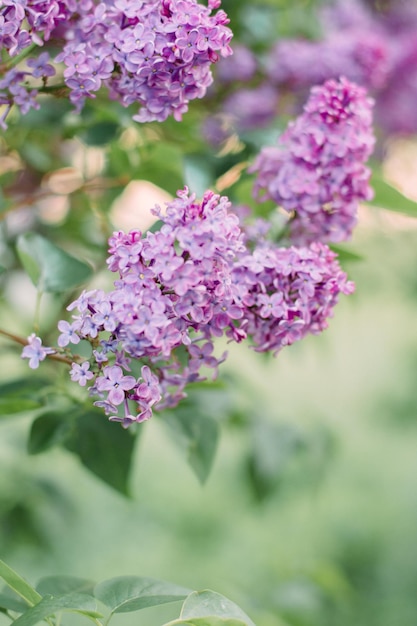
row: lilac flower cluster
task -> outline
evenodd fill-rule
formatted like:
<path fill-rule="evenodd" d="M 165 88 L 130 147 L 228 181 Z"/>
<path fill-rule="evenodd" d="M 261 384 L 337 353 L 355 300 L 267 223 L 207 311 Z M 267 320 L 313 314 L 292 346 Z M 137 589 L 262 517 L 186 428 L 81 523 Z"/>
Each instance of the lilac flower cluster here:
<path fill-rule="evenodd" d="M 338 242 L 349 238 L 357 219 L 357 206 L 359 201 L 370 199 L 372 194 L 369 184 L 370 171 L 364 164 L 372 152 L 374 141 L 372 130 L 372 100 L 367 97 L 364 89 L 343 78 L 339 81 L 329 80 L 322 86 L 313 88 L 302 115 L 290 124 L 280 139 L 280 146 L 263 148 L 251 169 L 257 173 L 253 191 L 259 200 L 272 199 L 292 215 L 289 224 L 290 240 L 300 245 L 316 241 L 329 242 Z"/>
<path fill-rule="evenodd" d="M 0 0 L 0 38 L 1 48 L 9 52 L 10 56 L 15 56 L 33 44 L 40 46 L 50 39 L 53 32 L 59 25 L 67 22 L 78 9 L 78 5 L 92 4 L 88 1 L 68 0 L 64 2 L 57 0 Z"/>
<path fill-rule="evenodd" d="M 125 107 L 136 103 L 141 107 L 134 119 L 139 122 L 162 121 L 172 114 L 178 121 L 188 109 L 188 101 L 203 97 L 212 81 L 211 66 L 219 57 L 231 54 L 230 41 L 232 34 L 227 26 L 228 18 L 222 9 L 212 14 L 220 5 L 220 0 L 209 0 L 207 8 L 194 0 L 117 0 L 113 2 L 88 0 L 71 0 L 65 3 L 55 0 L 26 0 L 18 4 L 13 0 L 0 0 L 0 48 L 5 50 L 12 56 L 26 50 L 29 55 L 31 45 L 42 46 L 45 42 L 58 43 L 61 49 L 50 65 L 47 51 L 38 56 L 27 57 L 27 67 L 11 67 L 5 62 L 0 83 L 0 104 L 7 106 L 1 121 L 3 128 L 10 107 L 15 103 L 24 114 L 29 108 L 38 106 L 36 99 L 39 90 L 45 92 L 48 79 L 56 73 L 55 64 L 63 64 L 63 80 L 71 101 L 79 112 L 88 98 L 94 98 L 101 87 L 106 87 L 111 98 L 120 101 Z M 33 79 L 39 80 L 39 86 L 32 88 Z"/>
<path fill-rule="evenodd" d="M 336 260 L 337 255 L 322 243 L 313 243 L 309 246 L 284 248 L 264 242 L 256 247 L 252 254 L 241 257 L 237 263 L 234 272 L 234 279 L 240 286 L 240 297 L 245 306 L 245 313 L 240 329 L 245 331 L 251 338 L 256 350 L 261 352 L 272 351 L 276 353 L 283 347 L 301 339 L 310 333 L 317 334 L 327 328 L 327 319 L 331 316 L 339 294 L 351 294 L 354 289 L 353 283 L 349 281 Z"/>
<path fill-rule="evenodd" d="M 233 334 L 233 321 L 242 317 L 242 309 L 234 303 L 234 289 L 232 273 L 234 259 L 244 248 L 237 217 L 227 211 L 229 202 L 208 191 L 200 204 L 184 190 L 168 207 L 166 213 L 155 211 L 164 224 L 160 231 L 142 237 L 140 231 L 118 232 L 111 237 L 108 264 L 110 270 L 119 274 L 114 290 L 108 293 L 98 290 L 83 293 L 68 309 L 78 309 L 71 324 L 61 320 L 58 344 L 62 347 L 87 339 L 94 347 L 91 372 L 87 362 L 72 365 L 71 377 L 83 385 L 95 375 L 90 393 L 100 398 L 95 404 L 103 408 L 110 417 L 127 425 L 132 421 L 142 421 L 151 417 L 153 404 L 159 407 L 176 405 L 184 395 L 184 387 L 190 382 L 203 379 L 200 369 L 208 368 L 216 372 L 220 359 L 213 357 L 213 337 L 222 335 L 226 328 Z M 126 373 L 137 367 L 138 362 L 142 363 L 139 377 Z"/>
<path fill-rule="evenodd" d="M 154 410 L 176 406 L 185 395 L 188 383 L 204 380 L 210 370 L 216 377 L 218 366 L 227 356 L 214 357 L 214 338 L 224 336 L 237 343 L 248 338 L 257 351 L 277 351 L 310 333 L 317 333 L 324 329 L 340 293 L 349 294 L 354 288 L 341 270 L 334 253 L 324 244 L 317 243 L 301 248 L 283 248 L 265 240 L 266 228 L 258 242 L 249 241 L 227 199 L 208 191 L 200 202 L 184 188 L 163 212 L 158 208 L 154 211 L 162 223 L 161 230 L 142 236 L 140 231 L 115 232 L 109 241 L 108 270 L 117 274 L 113 290 L 107 293 L 101 290 L 84 291 L 67 309 L 73 312 L 71 322 L 59 321 L 58 353 L 71 359 L 70 346 L 86 340 L 93 346 L 90 360 L 73 359 L 70 378 L 84 387 L 90 382 L 89 393 L 96 398 L 95 405 L 102 408 L 111 420 L 118 421 L 124 426 L 150 419 Z M 36 366 L 48 354 L 32 338 L 21 356 L 39 359 L 30 366 Z"/>

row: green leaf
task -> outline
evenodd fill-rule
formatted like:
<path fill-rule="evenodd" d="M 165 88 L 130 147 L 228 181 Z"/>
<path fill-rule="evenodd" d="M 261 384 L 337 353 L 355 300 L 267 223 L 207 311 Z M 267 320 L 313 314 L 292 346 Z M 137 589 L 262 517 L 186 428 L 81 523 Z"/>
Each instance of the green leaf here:
<path fill-rule="evenodd" d="M 17 239 L 17 251 L 20 261 L 34 284 L 41 292 L 61 292 L 85 282 L 92 274 L 92 268 L 56 246 L 43 237 L 35 233 L 26 233 Z"/>
<path fill-rule="evenodd" d="M 65 416 L 51 412 L 47 412 L 37 417 L 31 425 L 27 447 L 29 454 L 36 454 L 41 453 L 53 447 L 62 443 L 69 436 L 71 424 Z"/>
<path fill-rule="evenodd" d="M 36 604 L 43 598 L 30 584 L 12 569 L 7 564 L 0 560 L 0 576 L 6 584 L 31 606 Z"/>
<path fill-rule="evenodd" d="M 128 496 L 128 481 L 130 473 L 135 442 L 135 438 L 131 431 L 123 429 L 120 424 L 109 421 L 103 412 L 92 410 L 80 410 L 76 413 L 76 418 L 73 422 L 71 435 L 65 442 L 65 447 L 78 456 L 85 467 L 109 485 L 123 494 Z"/>
<path fill-rule="evenodd" d="M 197 412 L 197 408 L 184 406 L 179 408 L 174 412 L 167 413 L 164 422 L 175 434 L 175 439 L 181 450 L 185 452 L 186 457 L 189 464 L 202 484 L 206 481 L 211 470 L 214 459 L 219 437 L 219 427 L 216 420 Z"/>
<path fill-rule="evenodd" d="M 42 578 L 38 583 L 36 588 L 41 595 L 47 595 L 58 596 L 75 592 L 86 594 L 93 595 L 95 583 L 87 579 L 68 576 L 63 576 L 50 576 Z"/>
<path fill-rule="evenodd" d="M 417 217 L 417 203 L 403 195 L 403 194 L 385 181 L 380 173 L 374 171 L 371 180 L 371 185 L 374 191 L 374 195 L 373 199 L 369 201 L 369 204 L 385 209 L 414 217 Z"/>
<path fill-rule="evenodd" d="M 229 619 L 232 618 L 237 619 L 239 623 L 245 624 L 245 626 L 255 626 L 251 619 L 244 613 L 240 607 L 227 598 L 217 593 L 210 590 L 204 590 L 202 591 L 196 591 L 189 595 L 183 605 L 180 617 L 183 619 L 206 617 L 217 617 Z"/>
<path fill-rule="evenodd" d="M 119 613 L 136 611 L 142 609 L 171 602 L 182 600 L 190 593 L 190 590 L 170 583 L 149 578 L 129 576 L 124 576 L 111 579 L 103 582 L 97 585 L 95 591 L 95 597 L 111 609 L 111 613 Z"/>
<path fill-rule="evenodd" d="M 62 596 L 52 597 L 50 596 L 42 598 L 40 602 L 28 610 L 12 623 L 17 626 L 34 626 L 45 619 L 54 615 L 62 611 L 80 613 L 88 617 L 94 618 L 103 616 L 97 610 L 97 604 L 94 598 L 86 594 L 74 593 L 70 593 Z"/>

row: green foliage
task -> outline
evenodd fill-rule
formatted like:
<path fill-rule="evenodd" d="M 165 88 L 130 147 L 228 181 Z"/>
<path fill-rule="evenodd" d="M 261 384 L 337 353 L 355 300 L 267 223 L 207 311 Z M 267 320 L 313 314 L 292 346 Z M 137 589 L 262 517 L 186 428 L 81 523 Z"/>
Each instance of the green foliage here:
<path fill-rule="evenodd" d="M 49 409 L 36 417 L 32 423 L 28 440 L 28 451 L 31 455 L 45 452 L 53 447 L 61 445 L 76 455 L 84 466 L 97 477 L 114 489 L 125 495 L 129 495 L 129 482 L 134 451 L 137 437 L 130 431 L 122 429 L 119 425 L 109 421 L 104 414 L 97 410 L 91 409 L 84 409 L 81 405 L 65 406 Z"/>
<path fill-rule="evenodd" d="M 79 285 L 88 280 L 92 274 L 92 268 L 56 246 L 40 235 L 35 233 L 27 233 L 19 237 L 16 248 L 21 262 L 33 283 L 41 292 L 62 292 Z"/>
<path fill-rule="evenodd" d="M 223 596 L 210 591 L 195 592 L 171 583 L 143 577 L 127 576 L 110 579 L 96 585 L 89 580 L 66 576 L 48 577 L 38 582 L 37 591 L 6 564 L 0 560 L 0 576 L 12 591 L 25 600 L 29 607 L 18 600 L 7 590 L 0 594 L 0 610 L 21 614 L 12 623 L 21 626 L 33 626 L 45 620 L 59 616 L 64 612 L 80 614 L 100 625 L 100 620 L 104 617 L 106 626 L 114 614 L 139 611 L 145 609 L 184 600 L 180 618 L 166 625 L 186 624 L 198 626 L 255 626 L 249 617 L 235 604 Z M 97 600 L 104 608 L 105 613 L 97 611 Z"/>
<path fill-rule="evenodd" d="M 81 614 L 94 620 L 101 617 L 101 613 L 96 611 L 97 605 L 96 601 L 89 595 L 77 593 L 70 593 L 62 596 L 52 597 L 44 597 L 40 602 L 24 613 L 13 622 L 19 626 L 33 626 L 61 612 L 71 612 Z"/>
<path fill-rule="evenodd" d="M 105 415 L 96 410 L 76 410 L 71 426 L 71 432 L 64 443 L 66 448 L 77 455 L 84 466 L 95 475 L 115 489 L 125 495 L 129 495 L 129 480 L 133 454 L 135 445 L 135 438 L 132 432 L 121 428 L 116 424 L 109 422 Z"/>

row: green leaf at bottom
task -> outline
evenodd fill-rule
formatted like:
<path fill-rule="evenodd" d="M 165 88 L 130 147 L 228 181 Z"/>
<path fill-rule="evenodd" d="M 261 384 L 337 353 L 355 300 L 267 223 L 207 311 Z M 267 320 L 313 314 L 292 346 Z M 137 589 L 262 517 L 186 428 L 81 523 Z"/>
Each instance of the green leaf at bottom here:
<path fill-rule="evenodd" d="M 62 611 L 80 613 L 90 618 L 101 617 L 101 614 L 96 611 L 97 605 L 95 599 L 89 595 L 77 593 L 70 593 L 62 596 L 54 597 L 45 597 L 37 604 L 29 609 L 16 620 L 12 623 L 16 626 L 34 626 L 45 619 Z"/>

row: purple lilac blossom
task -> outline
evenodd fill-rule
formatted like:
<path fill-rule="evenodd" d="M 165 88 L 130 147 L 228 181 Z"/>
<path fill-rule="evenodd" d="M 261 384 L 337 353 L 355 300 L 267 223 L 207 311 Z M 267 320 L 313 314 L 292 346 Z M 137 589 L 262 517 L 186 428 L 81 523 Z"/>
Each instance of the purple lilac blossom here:
<path fill-rule="evenodd" d="M 301 339 L 309 333 L 318 334 L 326 328 L 340 293 L 349 294 L 355 289 L 337 262 L 337 255 L 322 243 L 313 243 L 309 246 L 283 248 L 261 240 L 251 255 L 242 256 L 235 266 L 233 280 L 241 285 L 240 298 L 245 305 L 245 312 L 240 325 L 240 330 L 245 332 L 251 339 L 256 351 L 272 351 L 276 354 L 284 347 Z M 256 256 L 256 264 L 252 263 Z"/>
<path fill-rule="evenodd" d="M 85 386 L 90 379 L 94 378 L 93 372 L 89 371 L 90 365 L 91 364 L 87 361 L 80 364 L 72 363 L 72 367 L 70 371 L 70 377 L 73 382 L 77 382 L 81 386 Z"/>
<path fill-rule="evenodd" d="M 29 358 L 29 367 L 32 369 L 36 369 L 39 367 L 39 363 L 44 360 L 47 356 L 56 352 L 54 349 L 47 347 L 42 346 L 42 340 L 33 333 L 27 338 L 27 345 L 23 349 L 21 354 L 22 358 Z"/>
<path fill-rule="evenodd" d="M 367 97 L 364 89 L 342 78 L 338 81 L 329 80 L 322 86 L 313 88 L 302 115 L 289 125 L 281 137 L 279 146 L 264 148 L 258 156 L 251 170 L 257 173 L 253 191 L 259 200 L 271 199 L 292 215 L 289 224 L 291 242 L 300 245 L 316 241 L 329 242 L 338 242 L 349 238 L 356 223 L 358 202 L 372 198 L 372 191 L 369 185 L 370 171 L 364 164 L 372 152 L 374 141 L 372 130 L 372 100 Z"/>
<path fill-rule="evenodd" d="M 152 406 L 172 405 L 184 395 L 184 388 L 190 380 L 203 380 L 202 368 L 216 371 L 224 356 L 216 359 L 212 354 L 208 324 L 222 335 L 225 325 L 232 326 L 242 315 L 241 307 L 234 305 L 234 294 L 231 277 L 234 259 L 245 250 L 237 217 L 228 211 L 230 203 L 209 191 L 200 203 L 184 189 L 167 207 L 166 213 L 155 208 L 155 212 L 164 223 L 160 231 L 142 236 L 139 231 L 117 232 L 110 239 L 108 269 L 119 274 L 114 290 L 107 294 L 99 290 L 84 292 L 68 309 L 78 309 L 71 324 L 60 323 L 61 334 L 57 341 L 61 344 L 67 340 L 69 329 L 74 329 L 79 337 L 91 341 L 96 346 L 92 359 L 92 369 L 95 373 L 95 380 L 90 392 L 102 398 L 96 402 L 112 414 L 110 418 L 126 424 L 133 420 L 142 421 L 152 416 Z M 132 360 L 143 361 L 141 378 L 137 381 L 125 372 Z M 105 332 L 111 336 L 105 340 L 100 337 Z M 116 409 L 121 406 L 122 416 Z"/>
<path fill-rule="evenodd" d="M 175 407 L 186 394 L 187 384 L 204 380 L 209 371 L 214 378 L 226 355 L 214 356 L 214 338 L 224 336 L 237 343 L 248 338 L 257 351 L 277 351 L 310 333 L 317 333 L 324 329 L 340 293 L 350 294 L 354 288 L 338 265 L 335 254 L 323 244 L 315 243 L 308 247 L 284 248 L 267 241 L 268 228 L 242 229 L 237 215 L 231 212 L 228 199 L 207 191 L 200 202 L 184 188 L 163 212 L 158 206 L 153 212 L 164 223 L 158 232 L 142 235 L 141 231 L 115 232 L 109 240 L 108 269 L 118 275 L 112 291 L 92 290 L 83 293 L 67 308 L 74 313 L 72 324 L 60 321 L 58 345 L 65 345 L 72 333 L 94 345 L 91 360 L 72 365 L 71 379 L 83 386 L 90 380 L 89 394 L 98 398 L 94 404 L 104 409 L 110 420 L 120 422 L 124 427 L 149 419 L 155 410 Z M 138 380 L 130 373 L 135 362 L 142 364 Z M 260 235 L 258 241 L 250 240 L 249 233 Z"/>
<path fill-rule="evenodd" d="M 232 53 L 229 43 L 233 34 L 227 26 L 229 21 L 224 11 L 218 9 L 221 2 L 212 0 L 206 7 L 193 0 L 117 0 L 113 2 L 101 2 L 97 0 L 72 0 L 66 3 L 56 0 L 26 0 L 22 4 L 12 0 L 0 0 L 0 48 L 12 56 L 32 45 L 41 46 L 50 40 L 62 48 L 52 60 L 53 64 L 61 63 L 64 67 L 63 75 L 70 99 L 79 112 L 87 99 L 96 97 L 96 92 L 103 87 L 107 88 L 110 98 L 117 100 L 124 106 L 139 104 L 140 108 L 134 119 L 139 122 L 162 121 L 171 115 L 178 121 L 187 110 L 189 101 L 203 97 L 212 81 L 211 67 L 221 56 L 226 57 Z M 30 58 L 24 72 L 6 72 L 0 84 L 0 103 L 19 106 L 24 114 L 33 105 L 24 95 L 27 78 L 41 79 L 43 88 L 56 70 L 49 62 L 48 52 L 43 52 L 39 56 Z M 12 89 L 19 89 L 19 99 Z M 37 91 L 31 91 L 32 96 L 37 96 Z"/>

